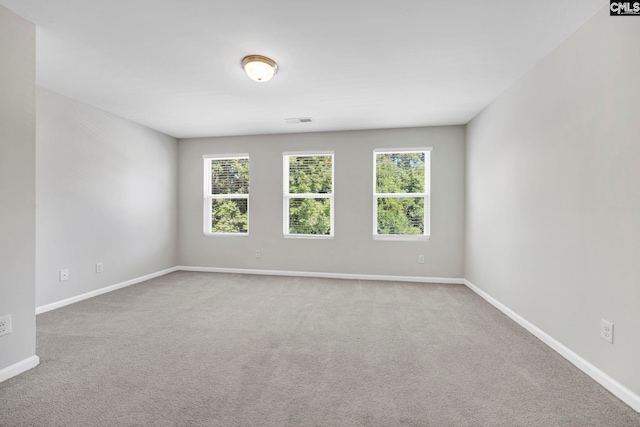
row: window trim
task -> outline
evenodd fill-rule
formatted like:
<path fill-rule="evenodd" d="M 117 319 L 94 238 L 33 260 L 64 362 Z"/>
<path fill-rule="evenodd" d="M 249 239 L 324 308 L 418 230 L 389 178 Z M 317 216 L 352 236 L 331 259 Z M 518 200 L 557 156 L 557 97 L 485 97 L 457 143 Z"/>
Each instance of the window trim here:
<path fill-rule="evenodd" d="M 334 151 L 324 151 L 291 151 L 282 153 L 283 159 L 283 237 L 297 239 L 334 239 L 334 233 L 335 179 L 335 155 Z M 327 156 L 331 156 L 332 162 L 331 193 L 304 193 L 289 193 L 289 157 L 298 157 Z M 326 198 L 330 199 L 330 233 L 327 235 L 305 234 L 293 234 L 289 232 L 289 200 L 293 198 Z"/>
<path fill-rule="evenodd" d="M 250 159 L 249 153 L 230 153 L 226 154 L 209 154 L 203 155 L 203 235 L 209 237 L 249 237 L 250 205 L 249 194 L 212 194 L 212 187 L 211 162 L 215 160 L 236 159 Z M 211 224 L 212 204 L 214 199 L 247 199 L 247 233 L 211 232 Z"/>
<path fill-rule="evenodd" d="M 429 241 L 431 234 L 431 215 L 430 211 L 431 203 L 431 155 L 432 147 L 418 147 L 414 148 L 377 148 L 373 150 L 373 221 L 372 228 L 374 240 L 399 241 Z M 421 193 L 377 193 L 377 154 L 384 154 L 386 153 L 396 153 L 400 154 L 411 153 L 425 153 L 425 166 L 424 187 L 425 191 Z M 419 198 L 424 197 L 424 232 L 420 235 L 406 235 L 378 234 L 378 213 L 377 206 L 379 198 Z"/>

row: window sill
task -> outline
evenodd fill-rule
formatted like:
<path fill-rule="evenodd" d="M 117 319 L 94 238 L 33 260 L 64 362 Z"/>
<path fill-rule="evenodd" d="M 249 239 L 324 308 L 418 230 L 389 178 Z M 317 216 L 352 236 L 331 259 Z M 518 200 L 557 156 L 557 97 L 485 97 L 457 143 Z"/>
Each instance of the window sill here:
<path fill-rule="evenodd" d="M 203 232 L 204 237 L 248 237 L 250 233 L 211 233 Z"/>
<path fill-rule="evenodd" d="M 431 236 L 419 235 L 421 236 L 409 235 L 381 235 L 373 234 L 373 240 L 390 241 L 429 241 Z"/>
<path fill-rule="evenodd" d="M 335 237 L 332 235 L 317 235 L 295 234 L 283 234 L 284 238 L 291 239 L 332 239 Z"/>

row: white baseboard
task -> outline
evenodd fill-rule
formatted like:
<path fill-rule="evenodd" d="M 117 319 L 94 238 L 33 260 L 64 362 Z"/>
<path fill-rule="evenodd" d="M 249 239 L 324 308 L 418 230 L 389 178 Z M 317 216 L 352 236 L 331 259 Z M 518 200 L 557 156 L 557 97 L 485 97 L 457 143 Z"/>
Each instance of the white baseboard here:
<path fill-rule="evenodd" d="M 37 366 L 40 361 L 39 357 L 34 355 L 30 357 L 12 365 L 0 370 L 0 383 L 18 375 Z"/>
<path fill-rule="evenodd" d="M 408 276 L 374 275 L 345 273 L 310 272 L 296 271 L 270 270 L 247 269 L 229 268 L 205 267 L 185 266 L 178 266 L 175 270 L 188 271 L 224 273 L 266 275 L 309 277 L 330 278 L 339 279 L 362 280 L 385 281 L 417 282 L 426 283 L 465 284 L 465 279 L 459 278 L 450 278 L 430 277 Z"/>
<path fill-rule="evenodd" d="M 640 413 L 640 397 L 636 394 L 565 346 L 537 327 L 491 296 L 466 279 L 465 278 L 464 283 L 477 294 L 531 333 L 550 347 L 617 397 L 630 406 L 636 411 Z"/>
<path fill-rule="evenodd" d="M 146 275 L 113 285 L 66 299 L 56 302 L 37 307 L 35 311 L 36 315 L 50 311 L 59 308 L 93 297 L 132 285 L 161 276 L 175 271 L 179 268 L 176 267 L 172 267 L 167 269 Z"/>

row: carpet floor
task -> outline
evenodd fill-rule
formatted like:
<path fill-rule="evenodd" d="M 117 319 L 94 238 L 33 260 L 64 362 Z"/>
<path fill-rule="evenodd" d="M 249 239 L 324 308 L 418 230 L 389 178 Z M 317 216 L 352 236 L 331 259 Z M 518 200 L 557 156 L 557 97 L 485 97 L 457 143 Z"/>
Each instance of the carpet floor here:
<path fill-rule="evenodd" d="M 640 415 L 530 334 L 462 285 L 447 285 L 186 272 L 176 272 L 37 316 L 37 353 L 42 363 L 36 368 L 0 384 L 0 426 L 640 426 Z"/>

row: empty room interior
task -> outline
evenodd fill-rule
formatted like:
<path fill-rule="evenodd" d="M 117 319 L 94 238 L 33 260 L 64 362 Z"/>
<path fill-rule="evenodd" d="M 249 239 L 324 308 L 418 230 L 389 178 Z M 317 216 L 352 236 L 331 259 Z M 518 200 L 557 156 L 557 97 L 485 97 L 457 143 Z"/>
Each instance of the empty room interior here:
<path fill-rule="evenodd" d="M 0 425 L 427 426 L 640 426 L 640 3 L 593 0 L 410 2 L 176 1 L 0 0 Z"/>

